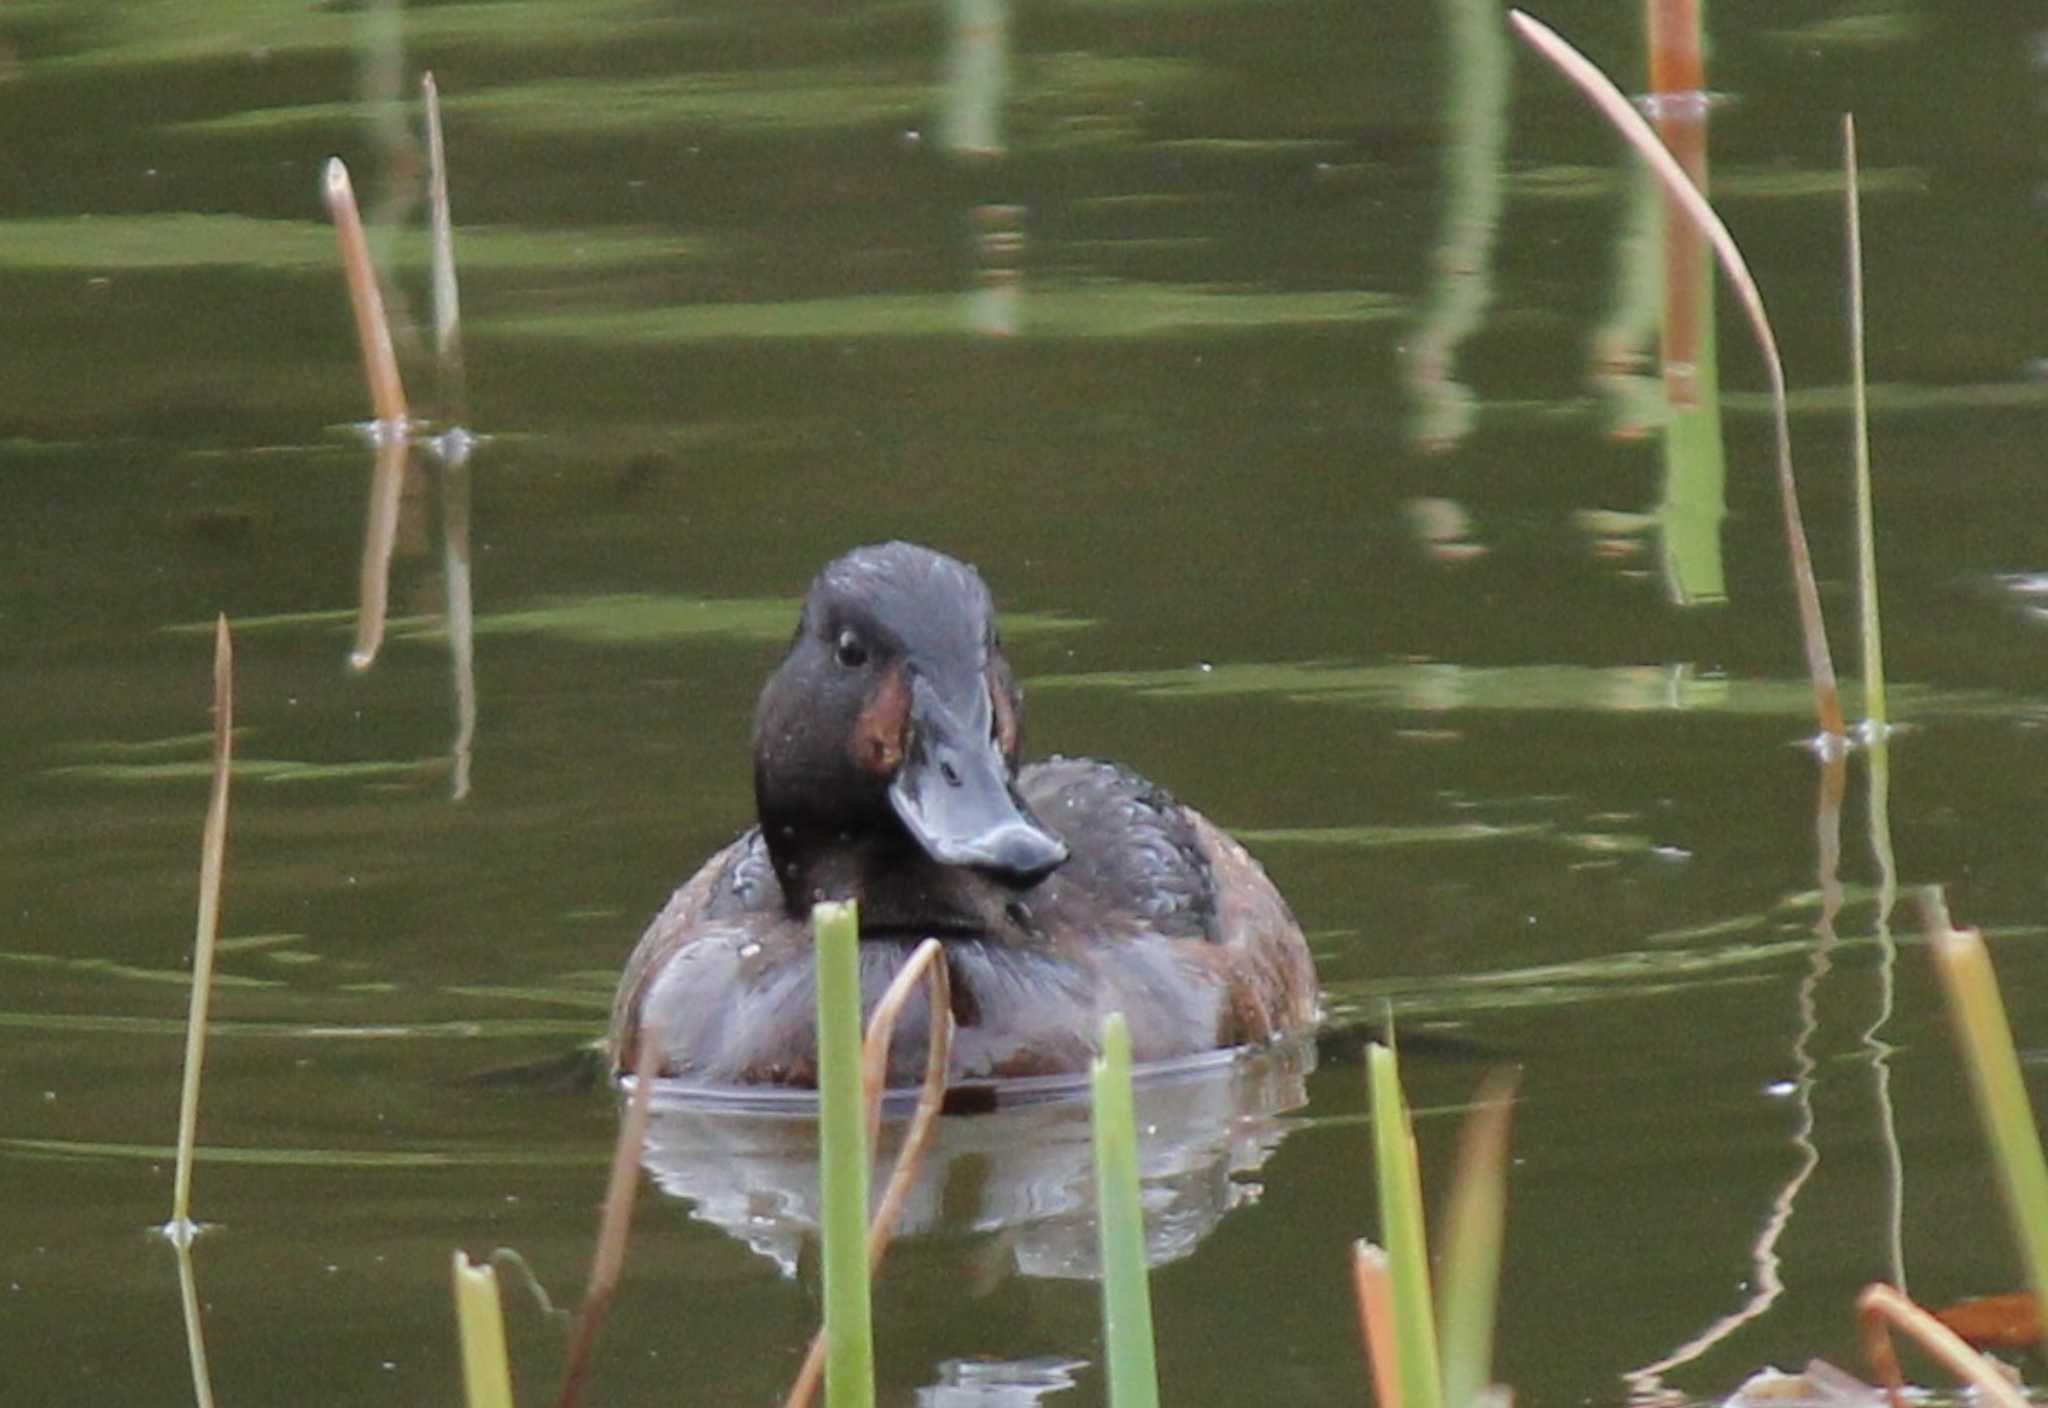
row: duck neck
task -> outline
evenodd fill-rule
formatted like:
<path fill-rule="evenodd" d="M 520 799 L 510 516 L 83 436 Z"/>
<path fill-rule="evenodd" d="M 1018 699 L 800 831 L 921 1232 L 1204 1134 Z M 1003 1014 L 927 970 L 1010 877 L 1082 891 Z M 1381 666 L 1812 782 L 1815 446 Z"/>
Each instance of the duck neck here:
<path fill-rule="evenodd" d="M 1003 924 L 1004 887 L 971 868 L 943 865 L 933 860 L 897 827 L 874 834 L 832 831 L 822 833 L 788 825 L 765 828 L 770 852 L 790 916 L 806 920 L 814 903 L 852 900 L 858 904 L 862 936 L 900 937 L 910 933 L 990 933 Z"/>

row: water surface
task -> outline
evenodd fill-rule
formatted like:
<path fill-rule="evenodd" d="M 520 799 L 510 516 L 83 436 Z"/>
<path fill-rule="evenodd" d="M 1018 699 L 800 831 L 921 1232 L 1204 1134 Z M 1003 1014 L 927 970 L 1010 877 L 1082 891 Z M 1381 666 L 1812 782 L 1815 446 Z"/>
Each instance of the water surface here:
<path fill-rule="evenodd" d="M 617 966 L 670 887 L 748 819 L 747 717 L 812 570 L 851 543 L 904 535 L 975 560 L 993 586 L 1029 701 L 1029 747 L 1123 758 L 1248 838 L 1312 933 L 1335 1026 L 1399 1020 L 1428 1175 L 1441 1176 L 1460 1104 L 1492 1064 L 1521 1066 L 1499 1371 L 1533 1405 L 1724 1392 L 1759 1364 L 1854 1359 L 1852 1292 L 1900 1268 L 1925 1299 L 2008 1288 L 2016 1273 L 1926 962 L 1880 911 L 1865 765 L 1851 765 L 1834 872 L 1777 509 L 1763 372 L 1739 322 L 1720 321 L 1726 487 L 1668 481 L 1654 380 L 1591 377 L 1604 328 L 1644 329 L 1639 178 L 1579 100 L 1469 9 L 1239 1 L 1020 6 L 1003 87 L 948 93 L 946 12 L 931 5 L 433 4 L 389 20 L 374 8 L 48 3 L 0 15 L 0 531 L 1 887 L 0 1380 L 9 1403 L 186 1402 L 190 1393 L 165 1218 L 200 820 L 212 617 L 238 622 L 239 777 L 198 1186 L 198 1277 L 220 1401 L 453 1401 L 447 1255 L 514 1247 L 557 1300 L 580 1287 L 616 1111 L 604 1093 L 470 1080 L 598 1036 Z M 1987 928 L 2024 1043 L 2043 1021 L 2040 614 L 2041 277 L 2038 18 L 2018 5 L 1715 6 L 1712 173 L 1781 329 L 1813 547 L 1844 668 L 1854 673 L 1837 118 L 1853 106 L 1862 134 L 1880 567 L 1894 714 L 1889 823 L 1901 883 L 1946 883 L 1959 918 Z M 1210 1218 L 1154 1277 L 1168 1402 L 1355 1402 L 1363 1387 L 1345 1260 L 1374 1224 L 1360 1070 L 1335 1043 L 1271 1138 L 1204 1184 Z M 381 52 L 405 78 L 432 67 L 446 97 L 474 455 L 465 499 L 424 454 L 399 506 L 390 634 L 372 670 L 348 670 L 372 454 L 355 426 L 368 412 L 317 176 L 340 153 L 374 205 L 395 165 L 372 74 Z M 605 1402 L 773 1402 L 793 1375 L 814 1317 L 815 1249 L 778 1262 L 653 1189 L 596 1367 Z M 894 1255 L 876 1301 L 889 1400 L 976 1403 L 972 1383 L 1007 1376 L 1065 1404 L 1102 1401 L 1095 1288 L 1012 1232 L 939 1227 Z M 449 507 L 467 508 L 476 725 L 464 764 L 447 620 Z M 1638 17 L 1581 3 L 1545 15 L 1636 86 Z M 558 1372 L 559 1327 L 514 1296 L 512 1348 L 530 1397 Z M 415 401 L 444 424 L 457 409 L 423 357 L 407 359 Z M 425 309 L 424 244 L 391 242 L 396 281 Z M 1003 157 L 952 155 L 994 114 Z"/>

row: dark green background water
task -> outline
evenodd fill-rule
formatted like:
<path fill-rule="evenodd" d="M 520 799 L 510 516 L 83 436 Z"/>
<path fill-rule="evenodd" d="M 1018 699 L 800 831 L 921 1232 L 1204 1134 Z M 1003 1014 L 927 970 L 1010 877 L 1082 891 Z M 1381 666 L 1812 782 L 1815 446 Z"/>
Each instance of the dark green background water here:
<path fill-rule="evenodd" d="M 1586 352 L 1626 280 L 1632 172 L 1580 99 L 1518 51 L 1500 88 L 1448 5 L 1028 3 L 1015 13 L 1004 160 L 965 164 L 941 150 L 945 11 L 934 5 L 433 4 L 404 13 L 399 72 L 434 69 L 445 95 L 467 335 L 477 710 L 471 795 L 449 801 L 453 712 L 437 473 L 420 457 L 391 584 L 401 623 L 372 672 L 346 669 L 370 466 L 361 378 L 317 177 L 338 152 L 373 196 L 390 168 L 360 95 L 376 17 L 346 5 L 56 3 L 0 11 L 0 916 L 0 1394 L 11 1404 L 187 1401 L 173 1258 L 149 1231 L 167 1216 L 215 612 L 240 622 L 233 850 L 197 1183 L 198 1277 L 221 1402 L 453 1403 L 459 1390 L 445 1266 L 453 1248 L 516 1247 L 559 1299 L 580 1287 L 616 1111 L 607 1095 L 469 1083 L 472 1072 L 551 1056 L 599 1033 L 614 971 L 669 887 L 747 820 L 750 701 L 814 567 L 853 542 L 907 535 L 977 561 L 1007 612 L 1036 748 L 1122 757 L 1249 837 L 1311 931 L 1337 1022 L 1399 1014 L 1417 1105 L 1444 1112 L 1496 1062 L 1522 1066 L 1499 1366 L 1526 1404 L 1603 1402 L 1725 1315 L 1757 1312 L 1667 1379 L 1712 1396 L 1761 1364 L 1853 1358 L 1852 1293 L 1888 1270 L 1895 1198 L 1911 1289 L 1932 1301 L 2011 1286 L 2017 1273 L 1924 955 L 1881 945 L 1860 758 L 1842 815 L 1844 908 L 1823 937 L 1815 772 L 1759 366 L 1744 328 L 1724 316 L 1726 602 L 1674 605 L 1657 522 L 1616 521 L 1665 497 L 1657 437 L 1623 435 Z M 1855 668 L 1837 118 L 1855 109 L 1863 148 L 1879 556 L 1895 714 L 1891 825 L 1903 881 L 1946 883 L 1959 918 L 1987 928 L 2024 1043 L 2048 1020 L 2042 639 L 2022 574 L 2048 566 L 2040 513 L 2043 33 L 2026 5 L 1877 3 L 1714 7 L 1714 176 L 1782 333 L 1813 546 L 1844 667 Z M 1375 1230 L 1359 1069 L 1327 1057 L 1249 1201 L 1154 1281 L 1169 1402 L 1350 1402 L 1364 1393 L 1346 1270 L 1350 1240 Z M 650 1187 L 596 1373 L 599 1402 L 771 1402 L 792 1377 L 815 1313 L 811 1252 L 794 1279 Z M 1015 1233 L 954 1233 L 902 1249 L 879 1289 L 881 1372 L 895 1402 L 960 1360 L 1097 1360 L 1095 1287 L 1014 1274 Z M 1409 378 L 1448 261 L 1484 309 L 1454 357 L 1472 423 L 1446 446 Z M 1015 337 L 970 332 L 980 205 L 1019 205 Z M 1578 2 L 1545 13 L 1634 86 L 1642 70 L 1640 15 Z M 515 1295 L 512 1351 L 531 1402 L 558 1372 L 560 1331 Z M 1443 251 L 1466 199 L 1501 211 L 1478 255 Z M 1424 1114 L 1425 1170 L 1441 1178 L 1454 1121 Z M 1471 88 L 1503 121 L 1486 140 L 1446 97 Z M 420 245 L 399 245 L 398 281 L 425 304 Z M 1056 1403 L 1100 1402 L 1100 1373 L 1083 1363 Z M 416 401 L 439 411 L 429 364 L 409 362 Z"/>

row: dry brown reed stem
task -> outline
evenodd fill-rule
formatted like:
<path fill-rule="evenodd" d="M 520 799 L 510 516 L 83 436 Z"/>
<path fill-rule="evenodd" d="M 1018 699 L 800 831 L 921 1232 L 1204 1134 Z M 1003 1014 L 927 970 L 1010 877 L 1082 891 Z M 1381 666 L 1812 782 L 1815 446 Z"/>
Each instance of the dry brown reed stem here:
<path fill-rule="evenodd" d="M 1950 1329 L 1891 1285 L 1873 1282 L 1857 1298 L 1857 1310 L 1866 1356 L 1874 1375 L 1885 1384 L 1893 1408 L 1906 1408 L 1903 1378 L 1890 1335 L 1893 1327 L 1908 1335 L 1947 1369 L 1972 1387 L 1995 1408 L 2026 1408 L 2026 1397 L 1996 1364 L 1977 1352 Z"/>
<path fill-rule="evenodd" d="M 929 1011 L 927 1061 L 917 1105 L 868 1232 L 869 1275 L 878 1271 L 932 1138 L 934 1124 L 942 1109 L 953 1029 L 949 971 L 939 939 L 925 939 L 891 981 L 870 1018 L 862 1050 L 862 1078 L 870 1149 L 878 1135 L 890 1048 L 897 1018 L 920 978 L 927 982 Z M 785 1408 L 807 1408 L 814 1398 L 825 1367 L 826 1342 L 822 1327 L 813 1337 L 804 1362 L 785 1401 Z"/>
<path fill-rule="evenodd" d="M 375 448 L 376 459 L 366 515 L 364 547 L 359 572 L 359 613 L 356 639 L 350 655 L 350 666 L 357 671 L 367 670 L 375 661 L 383 639 L 387 622 L 390 568 L 397 531 L 401 498 L 410 451 L 409 442 L 400 434 L 379 436 Z"/>
<path fill-rule="evenodd" d="M 213 666 L 213 764 L 209 802 L 203 829 L 192 980 L 176 1156 L 172 1217 L 168 1231 L 175 1243 L 188 1244 L 195 1229 L 189 1215 L 199 1093 L 224 871 L 232 750 L 233 710 L 233 648 L 224 613 L 217 617 Z"/>
<path fill-rule="evenodd" d="M 432 238 L 432 287 L 437 359 L 441 384 L 442 412 L 452 424 L 460 424 L 466 413 L 466 396 L 460 335 L 459 296 L 454 262 L 452 226 L 438 88 L 431 70 L 422 76 L 428 143 L 429 187 L 428 191 Z"/>
<path fill-rule="evenodd" d="M 558 1408 L 575 1408 L 588 1373 L 592 1353 L 623 1264 L 649 1115 L 656 1068 L 663 1045 L 659 1030 L 651 1024 L 642 1030 L 633 1076 L 634 1084 L 616 1141 L 587 1290 L 572 1329 Z"/>
<path fill-rule="evenodd" d="M 927 1124 L 941 1102 L 952 1034 L 950 971 L 943 958 L 943 943 L 929 938 L 918 946 L 889 984 L 871 1016 L 862 1052 L 862 1080 L 870 1143 L 878 1136 L 882 1099 L 885 1092 L 889 1051 L 898 1017 L 920 978 L 930 986 L 930 1029 L 925 1076 L 920 1092 L 920 1103 L 907 1135 L 913 1140 L 918 1132 L 918 1116 L 924 1116 Z M 927 1114 L 927 1103 L 935 1107 Z M 891 1189 L 898 1180 L 892 1176 Z"/>
<path fill-rule="evenodd" d="M 1519 34 L 1578 88 L 1649 165 L 1667 193 L 1707 237 L 1748 316 L 1768 371 L 1772 389 L 1779 487 L 1810 679 L 1815 695 L 1817 720 L 1824 735 L 1846 737 L 1837 680 L 1830 654 L 1792 469 L 1785 377 L 1774 334 L 1758 288 L 1729 230 L 1624 94 L 1596 66 L 1547 26 L 1520 10 L 1510 10 L 1508 19 Z"/>
<path fill-rule="evenodd" d="M 1374 1400 L 1379 1408 L 1401 1408 L 1402 1397 L 1395 1339 L 1391 1278 L 1386 1251 L 1363 1239 L 1354 1242 L 1352 1268 L 1362 1338 L 1374 1384 Z"/>
<path fill-rule="evenodd" d="M 399 436 L 408 419 L 406 400 L 396 361 L 389 324 L 369 251 L 368 243 L 347 168 L 337 157 L 326 165 L 324 181 L 325 199 L 335 227 L 352 303 L 367 381 L 377 421 L 383 425 L 383 436 Z"/>

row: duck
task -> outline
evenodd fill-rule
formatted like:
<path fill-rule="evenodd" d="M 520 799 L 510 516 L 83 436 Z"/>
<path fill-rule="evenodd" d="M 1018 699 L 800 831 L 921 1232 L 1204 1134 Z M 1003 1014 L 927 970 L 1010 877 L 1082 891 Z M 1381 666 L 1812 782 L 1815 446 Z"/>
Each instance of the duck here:
<path fill-rule="evenodd" d="M 942 941 L 954 1024 L 947 1084 L 966 1087 L 1084 1074 L 1097 1054 L 1104 1015 L 1123 1012 L 1135 1061 L 1155 1064 L 1309 1036 L 1318 1018 L 1318 987 L 1302 927 L 1258 861 L 1206 817 L 1126 766 L 1091 758 L 1054 756 L 1020 766 L 1024 699 L 1001 646 L 991 593 L 974 567 L 928 547 L 897 541 L 859 547 L 822 567 L 809 587 L 788 649 L 759 694 L 752 744 L 757 823 L 707 860 L 657 913 L 627 960 L 616 994 L 607 1046 L 615 1078 L 638 1069 L 645 1041 L 657 1075 L 695 1087 L 815 1087 L 817 1074 L 811 907 L 824 900 L 857 902 L 861 983 L 867 1011 L 924 938 Z M 886 1078 L 892 1087 L 921 1081 L 929 1019 L 921 992 L 899 1018 Z"/>

